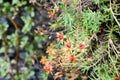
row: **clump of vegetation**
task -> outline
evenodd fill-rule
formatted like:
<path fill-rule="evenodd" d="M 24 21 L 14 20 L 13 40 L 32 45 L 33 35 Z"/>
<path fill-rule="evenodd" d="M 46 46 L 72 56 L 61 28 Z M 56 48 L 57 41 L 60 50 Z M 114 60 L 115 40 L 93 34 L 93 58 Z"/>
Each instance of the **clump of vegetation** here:
<path fill-rule="evenodd" d="M 79 77 L 81 73 L 79 70 L 79 69 L 83 67 L 83 65 L 82 61 L 83 62 L 87 61 L 86 62 L 84 65 L 88 65 L 89 62 L 89 66 L 92 60 L 87 58 L 85 60 L 84 57 L 86 54 L 87 47 L 90 46 L 84 42 L 80 41 L 82 42 L 77 44 L 76 43 L 72 43 L 74 42 L 69 39 L 64 37 L 66 36 L 62 33 L 58 33 L 57 38 L 58 41 L 55 43 L 59 43 L 55 45 L 56 44 L 51 44 L 51 46 L 48 46 L 47 49 L 46 53 L 48 53 L 48 57 L 42 56 L 42 58 L 40 62 L 40 63 L 44 65 L 45 72 L 46 70 L 47 72 L 52 74 L 53 75 L 55 80 L 58 79 L 60 79 L 64 77 L 65 76 L 66 76 L 65 78 L 66 80 L 71 79 L 75 79 Z"/>
<path fill-rule="evenodd" d="M 120 1 L 118 0 L 29 0 L 19 0 L 5 1 L 1 0 L 0 3 L 0 59 L 0 63 L 4 63 L 0 67 L 0 79 L 4 80 L 8 79 L 17 80 L 75 80 L 119 80 L 120 78 L 120 22 L 119 16 L 120 9 L 119 5 Z"/>

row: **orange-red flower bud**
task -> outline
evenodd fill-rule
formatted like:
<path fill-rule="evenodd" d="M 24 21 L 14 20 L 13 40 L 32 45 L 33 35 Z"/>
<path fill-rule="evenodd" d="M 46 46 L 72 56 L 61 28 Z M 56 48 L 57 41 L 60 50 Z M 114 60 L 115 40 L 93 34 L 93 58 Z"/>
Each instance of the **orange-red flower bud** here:
<path fill-rule="evenodd" d="M 85 48 L 85 44 L 81 44 L 83 43 L 79 44 L 79 49 L 84 49 Z"/>
<path fill-rule="evenodd" d="M 63 40 L 64 38 L 64 34 L 63 33 L 59 33 L 57 36 L 58 40 Z"/>
<path fill-rule="evenodd" d="M 69 58 L 71 62 L 74 62 L 75 58 L 72 54 Z"/>
<path fill-rule="evenodd" d="M 71 48 L 72 45 L 71 42 L 67 42 L 66 45 L 67 48 Z"/>
<path fill-rule="evenodd" d="M 46 63 L 48 64 L 45 64 L 44 69 L 46 71 L 49 73 L 52 71 L 52 67 L 50 63 Z"/>

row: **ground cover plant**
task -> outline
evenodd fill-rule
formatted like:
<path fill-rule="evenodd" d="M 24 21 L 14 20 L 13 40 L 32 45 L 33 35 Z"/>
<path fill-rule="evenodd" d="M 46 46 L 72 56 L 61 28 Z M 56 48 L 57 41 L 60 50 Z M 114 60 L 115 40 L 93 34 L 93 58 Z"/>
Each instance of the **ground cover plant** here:
<path fill-rule="evenodd" d="M 120 0 L 0 0 L 0 80 L 120 80 L 120 13 L 119 15 L 120 9 Z"/>

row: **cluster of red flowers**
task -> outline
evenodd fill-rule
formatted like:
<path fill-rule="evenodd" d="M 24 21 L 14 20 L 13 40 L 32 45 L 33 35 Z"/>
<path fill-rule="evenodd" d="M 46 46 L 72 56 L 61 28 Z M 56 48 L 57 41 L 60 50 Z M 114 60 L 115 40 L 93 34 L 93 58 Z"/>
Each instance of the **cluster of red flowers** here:
<path fill-rule="evenodd" d="M 59 41 L 65 40 L 63 39 L 65 38 L 63 33 L 57 33 L 57 37 Z M 85 44 L 81 43 L 80 43 L 78 47 L 81 51 L 83 49 L 87 46 Z M 66 42 L 66 47 L 69 48 L 71 48 L 72 47 L 72 43 L 69 41 Z"/>
<path fill-rule="evenodd" d="M 73 65 L 77 63 L 80 64 L 78 63 L 79 57 L 78 58 L 77 53 L 76 51 L 78 50 L 75 50 L 76 48 L 74 50 L 74 48 L 76 45 L 73 44 L 72 41 L 71 41 L 67 39 L 66 41 L 65 36 L 63 33 L 57 33 L 57 38 L 58 42 L 61 42 L 65 43 L 62 48 L 58 48 L 53 45 L 49 46 L 48 47 L 46 53 L 48 53 L 48 58 L 47 58 L 44 56 L 42 56 L 42 58 L 40 62 L 41 63 L 44 65 L 44 70 L 49 73 L 52 73 L 53 75 L 58 72 L 60 73 L 65 72 L 67 73 L 67 70 L 71 70 L 71 68 L 69 68 L 73 66 L 68 66 L 70 65 L 69 64 Z M 81 51 L 85 49 L 86 47 L 87 46 L 83 43 L 79 43 L 81 44 L 77 45 L 77 48 L 79 51 Z M 73 67 L 73 73 L 74 71 L 75 73 L 73 74 L 77 75 L 79 74 L 76 74 L 76 71 L 79 71 L 75 69 L 77 68 L 74 69 Z M 57 72 L 54 72 L 55 71 Z"/>

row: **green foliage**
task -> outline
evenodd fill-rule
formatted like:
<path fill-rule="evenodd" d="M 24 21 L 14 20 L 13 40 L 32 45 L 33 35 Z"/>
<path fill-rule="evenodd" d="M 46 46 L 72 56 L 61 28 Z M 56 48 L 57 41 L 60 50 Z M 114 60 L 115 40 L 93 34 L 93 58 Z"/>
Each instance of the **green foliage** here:
<path fill-rule="evenodd" d="M 58 23 L 59 21 L 59 24 L 63 25 L 65 27 L 65 31 L 72 31 L 79 20 L 76 18 L 79 17 L 79 14 L 75 12 L 74 8 L 72 6 L 68 6 L 64 4 L 61 4 L 60 7 L 63 11 L 60 15 L 57 20 Z M 77 14 L 78 14 L 78 15 L 77 16 Z"/>
<path fill-rule="evenodd" d="M 23 1 L 17 0 L 12 0 L 12 5 L 16 5 L 16 8 L 20 7 L 26 4 L 26 1 L 22 0 Z"/>
<path fill-rule="evenodd" d="M 6 61 L 2 58 L 0 58 L 0 63 L 2 63 L 0 66 L 0 76 L 7 76 L 5 75 L 9 72 L 10 68 L 10 63 Z M 4 63 L 4 64 L 3 65 L 3 63 Z M 6 72 L 7 72 L 7 73 L 6 74 Z"/>
<path fill-rule="evenodd" d="M 100 0 L 93 0 L 95 4 L 99 4 L 100 2 Z"/>
<path fill-rule="evenodd" d="M 0 3 L 3 3 L 3 0 L 0 0 Z"/>
<path fill-rule="evenodd" d="M 44 70 L 40 71 L 42 72 L 42 79 L 44 80 L 48 80 L 48 75 Z"/>
<path fill-rule="evenodd" d="M 99 12 L 94 12 L 89 9 L 83 12 L 82 20 L 83 28 L 84 26 L 86 30 L 87 29 L 89 32 L 90 33 L 94 33 L 100 30 L 99 29 L 101 23 L 104 19 L 104 16 Z"/>
<path fill-rule="evenodd" d="M 7 30 L 9 26 L 7 23 L 1 23 L 0 26 L 0 39 L 2 39 L 3 34 L 6 30 L 7 32 Z"/>
<path fill-rule="evenodd" d="M 21 16 L 21 18 L 23 21 L 25 25 L 23 26 L 22 30 L 19 30 L 19 32 L 23 32 L 23 35 L 22 35 L 23 37 L 22 38 L 20 33 L 20 35 L 18 34 L 18 30 L 14 27 L 19 27 L 15 25 L 17 23 L 10 22 L 13 24 L 12 28 L 15 28 L 15 32 L 16 33 L 12 32 L 13 33 L 8 35 L 4 32 L 8 31 L 9 27 L 12 27 L 8 25 L 8 22 L 7 24 L 5 20 L 5 22 L 0 24 L 0 40 L 4 40 L 1 43 L 3 44 L 1 45 L 0 46 L 3 46 L 0 48 L 0 52 L 1 54 L 4 53 L 15 52 L 12 48 L 11 50 L 12 47 L 16 47 L 18 43 L 18 35 L 20 36 L 20 43 L 19 47 L 22 49 L 24 48 L 26 51 L 26 65 L 28 60 L 28 64 L 31 66 L 31 62 L 30 65 L 29 63 L 31 60 L 31 56 L 33 53 L 34 52 L 33 45 L 30 45 L 34 43 L 29 44 L 28 39 L 29 41 L 29 37 L 27 36 L 23 36 L 24 35 L 29 34 L 33 35 L 33 33 L 31 33 L 32 26 L 34 25 L 33 20 L 32 22 L 32 17 L 34 17 L 34 9 L 31 7 L 28 6 L 24 8 L 24 15 Z M 13 17 L 13 15 L 18 15 L 19 13 L 19 7 L 23 7 L 22 6 L 27 4 L 27 2 L 23 0 L 22 1 L 18 0 L 12 0 L 12 4 L 11 4 L 8 2 L 6 2 L 0 1 L 0 12 L 1 12 L 0 16 L 5 16 L 5 18 L 8 18 L 13 19 L 10 17 Z M 10 63 L 9 61 L 5 61 L 5 59 L 1 58 L 0 59 L 0 63 L 5 63 L 1 65 L 0 66 L 0 76 L 2 77 L 6 76 L 7 73 L 5 73 L 9 71 L 7 70 L 11 70 L 10 67 Z M 23 74 L 15 75 L 15 80 L 27 80 L 29 76 L 30 77 L 32 74 L 33 76 L 33 71 L 29 70 L 31 69 L 26 69 L 26 70 L 21 73 Z M 32 54 L 29 54 L 30 53 Z"/>
<path fill-rule="evenodd" d="M 21 41 L 20 45 L 21 43 L 20 48 L 24 48 L 27 44 L 28 38 L 29 40 L 28 36 L 24 36 L 21 40 Z"/>
<path fill-rule="evenodd" d="M 109 66 L 105 64 L 100 64 L 102 65 L 99 65 L 95 68 L 94 73 L 97 77 L 99 77 L 100 80 L 113 80 L 115 79 L 109 76 L 111 75 L 107 72 L 111 70 L 108 69 Z M 93 79 L 92 77 L 91 80 L 93 80 L 98 79 L 92 74 Z"/>
<path fill-rule="evenodd" d="M 33 24 L 32 20 L 30 16 L 23 16 L 21 17 L 25 24 L 25 25 L 22 30 L 23 33 L 25 34 L 29 32 L 30 32 L 31 28 L 32 28 Z"/>
<path fill-rule="evenodd" d="M 26 69 L 25 71 L 20 74 L 15 76 L 15 80 L 26 80 L 35 73 L 29 69 Z"/>

